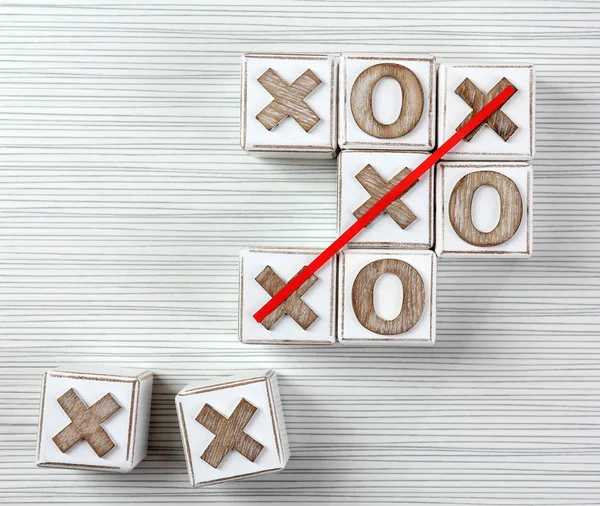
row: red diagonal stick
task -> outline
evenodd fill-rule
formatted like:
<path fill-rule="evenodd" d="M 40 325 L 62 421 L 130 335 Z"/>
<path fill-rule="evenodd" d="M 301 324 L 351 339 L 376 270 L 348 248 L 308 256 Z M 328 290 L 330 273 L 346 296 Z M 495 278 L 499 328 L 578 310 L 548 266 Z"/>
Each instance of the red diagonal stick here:
<path fill-rule="evenodd" d="M 265 318 L 302 285 L 305 281 L 328 261 L 365 227 L 381 213 L 394 201 L 398 198 L 413 184 L 446 154 L 495 111 L 499 109 L 516 91 L 515 87 L 509 86 L 498 95 L 469 120 L 464 126 L 457 131 L 422 163 L 375 204 L 359 219 L 344 232 L 329 246 L 312 261 L 307 267 L 303 269 L 293 278 L 262 307 L 253 315 L 256 321 L 260 323 Z"/>

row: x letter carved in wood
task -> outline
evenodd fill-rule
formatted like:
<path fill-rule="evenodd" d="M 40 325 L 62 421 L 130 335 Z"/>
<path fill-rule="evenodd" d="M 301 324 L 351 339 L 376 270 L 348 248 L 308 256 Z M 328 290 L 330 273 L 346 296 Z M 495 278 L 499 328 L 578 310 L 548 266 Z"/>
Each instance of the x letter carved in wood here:
<path fill-rule="evenodd" d="M 230 450 L 234 449 L 253 463 L 264 447 L 243 431 L 255 413 L 257 408 L 243 398 L 234 410 L 230 417 L 226 418 L 209 405 L 205 404 L 195 420 L 216 435 L 202 455 L 202 459 L 214 468 L 218 467 Z"/>
<path fill-rule="evenodd" d="M 258 82 L 274 97 L 273 101 L 256 116 L 257 120 L 270 131 L 289 115 L 308 133 L 320 120 L 316 113 L 308 106 L 304 99 L 321 84 L 321 81 L 309 68 L 289 86 L 285 81 L 270 68 L 258 78 Z"/>
<path fill-rule="evenodd" d="M 504 77 L 485 95 L 467 78 L 456 88 L 455 93 L 463 99 L 473 110 L 455 130 L 458 130 L 486 105 L 509 86 L 515 87 Z M 506 142 L 518 128 L 507 115 L 500 110 L 496 110 L 488 118 L 465 137 L 465 141 L 470 141 L 479 131 L 486 124 L 500 136 Z"/>
<path fill-rule="evenodd" d="M 408 168 L 405 168 L 397 174 L 388 182 L 382 179 L 376 170 L 371 165 L 367 165 L 355 176 L 359 182 L 371 196 L 367 201 L 354 211 L 353 215 L 359 219 L 378 201 L 386 194 L 390 191 L 411 172 Z M 409 226 L 416 218 L 410 209 L 398 198 L 389 205 L 384 211 L 403 229 Z M 414 185 L 413 183 L 406 191 L 410 190 Z"/>
<path fill-rule="evenodd" d="M 291 317 L 306 331 L 318 317 L 306 303 L 300 299 L 312 286 L 319 279 L 314 274 L 303 284 L 287 299 L 262 321 L 263 326 L 268 330 L 283 316 L 287 314 Z M 268 294 L 272 297 L 284 287 L 286 283 L 272 270 L 270 266 L 266 266 L 255 279 Z"/>
<path fill-rule="evenodd" d="M 89 408 L 79 396 L 74 389 L 70 389 L 57 400 L 59 404 L 71 420 L 70 424 L 53 437 L 53 440 L 60 450 L 64 453 L 81 440 L 86 440 L 100 459 L 116 446 L 101 425 L 121 408 L 110 393 L 104 396 Z"/>

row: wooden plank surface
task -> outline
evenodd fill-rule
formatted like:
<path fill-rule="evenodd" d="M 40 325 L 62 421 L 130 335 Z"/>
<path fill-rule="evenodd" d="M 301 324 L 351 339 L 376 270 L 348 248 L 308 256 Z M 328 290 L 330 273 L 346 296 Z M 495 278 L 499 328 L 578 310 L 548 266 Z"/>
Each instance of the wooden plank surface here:
<path fill-rule="evenodd" d="M 319 504 L 591 505 L 600 503 L 600 164 L 600 5 L 595 1 L 335 1 L 129 0 L 121 2 L 31 0 L 0 2 L 0 503 L 5 504 Z M 335 161 L 258 161 L 238 148 L 239 56 L 249 52 L 429 52 L 446 62 L 532 62 L 537 67 L 537 154 L 534 164 L 534 255 L 531 260 L 439 261 L 437 345 L 431 349 L 338 348 L 316 349 L 243 347 L 236 339 L 238 249 L 252 245 L 325 246 L 335 234 L 336 178 Z M 41 372 L 71 361 L 120 364 L 152 369 L 156 375 L 148 459 L 130 475 L 117 475 L 34 468 Z M 189 489 L 173 399 L 176 392 L 189 382 L 252 369 L 272 368 L 278 371 L 293 456 L 285 473 L 201 490 Z"/>

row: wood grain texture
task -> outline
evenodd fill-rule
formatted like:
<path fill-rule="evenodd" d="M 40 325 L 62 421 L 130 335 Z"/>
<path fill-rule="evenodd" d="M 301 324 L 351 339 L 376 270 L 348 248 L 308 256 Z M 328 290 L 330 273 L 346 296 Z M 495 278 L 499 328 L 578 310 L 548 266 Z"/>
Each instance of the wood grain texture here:
<path fill-rule="evenodd" d="M 469 244 L 482 247 L 496 246 L 504 243 L 514 236 L 520 226 L 523 215 L 523 201 L 518 187 L 510 177 L 495 171 L 475 171 L 466 175 L 459 180 L 453 189 L 449 199 L 448 214 L 452 227 L 460 238 Z M 472 214 L 473 200 L 476 190 L 483 186 L 490 186 L 497 190 L 500 200 L 500 215 L 497 225 L 490 232 L 483 232 L 474 227 Z"/>
<path fill-rule="evenodd" d="M 264 327 L 268 330 L 282 317 L 287 314 L 306 331 L 319 316 L 300 298 L 319 280 L 317 276 L 313 274 L 291 295 L 261 322 Z M 284 287 L 287 282 L 278 276 L 270 266 L 266 266 L 256 278 L 256 280 L 265 290 L 272 297 Z"/>
<path fill-rule="evenodd" d="M 109 392 L 90 407 L 81 399 L 75 390 L 71 388 L 56 400 L 72 422 L 51 439 L 64 454 L 80 441 L 85 440 L 99 457 L 103 457 L 116 446 L 101 424 L 107 420 L 118 411 L 121 407 Z"/>
<path fill-rule="evenodd" d="M 371 196 L 371 197 L 353 212 L 354 217 L 358 220 L 378 201 L 412 172 L 408 168 L 404 168 L 398 173 L 388 182 L 384 181 L 374 168 L 370 165 L 366 165 L 355 177 L 359 182 Z M 387 206 L 384 212 L 386 213 L 403 229 L 407 228 L 417 218 L 407 205 L 400 198 L 409 191 L 417 183 L 414 183 L 397 199 Z"/>
<path fill-rule="evenodd" d="M 0 169 L 0 368 L 0 500 L 1 504 L 126 505 L 319 505 L 494 506 L 590 506 L 599 502 L 600 418 L 600 256 L 600 33 L 597 1 L 490 0 L 417 2 L 176 0 L 108 2 L 72 0 L 68 2 L 10 2 L 1 6 Z M 237 340 L 238 253 L 248 245 L 325 247 L 336 236 L 336 160 L 268 160 L 251 157 L 238 146 L 240 57 L 244 52 L 334 52 L 435 54 L 439 62 L 535 63 L 537 82 L 537 152 L 534 161 L 535 253 L 531 259 L 439 260 L 437 342 L 433 348 L 333 347 L 329 348 L 247 347 Z M 148 456 L 130 475 L 34 468 L 41 374 L 68 361 L 130 365 L 155 371 Z M 283 473 L 196 490 L 189 487 L 173 398 L 185 385 L 270 366 L 277 370 L 292 456 Z"/>
<path fill-rule="evenodd" d="M 352 290 L 352 306 L 357 319 L 366 329 L 381 335 L 398 335 L 406 332 L 415 326 L 421 317 L 425 303 L 425 290 L 423 279 L 414 267 L 399 259 L 390 258 L 375 261 L 368 264 L 360 270 L 353 283 Z M 385 273 L 393 274 L 401 280 L 403 294 L 389 294 L 390 298 L 402 299 L 402 303 L 399 313 L 393 320 L 387 320 L 380 317 L 377 313 L 374 303 L 374 291 L 377 280 Z"/>
<path fill-rule="evenodd" d="M 231 450 L 235 450 L 253 463 L 263 449 L 263 445 L 258 442 L 243 431 L 258 409 L 245 399 L 241 399 L 229 418 L 222 415 L 209 405 L 205 404 L 195 420 L 216 435 L 202 455 L 202 459 L 214 468 L 218 468 L 222 461 Z"/>
<path fill-rule="evenodd" d="M 455 93 L 463 99 L 473 110 L 456 128 L 457 131 L 463 126 L 486 105 L 509 86 L 516 88 L 508 79 L 503 78 L 488 92 L 485 95 L 467 78 L 456 88 Z M 504 141 L 508 141 L 518 127 L 502 110 L 498 110 L 493 113 L 481 124 L 464 138 L 468 143 L 484 126 L 488 126 L 501 137 Z"/>
<path fill-rule="evenodd" d="M 360 73 L 352 85 L 350 104 L 353 117 L 358 126 L 365 132 L 377 138 L 384 139 L 398 138 L 404 136 L 413 130 L 418 123 L 422 115 L 424 106 L 424 97 L 422 85 L 416 75 L 409 69 L 402 65 L 394 63 L 381 63 L 369 67 Z M 397 119 L 389 124 L 382 123 L 375 118 L 373 107 L 373 92 L 377 83 L 383 78 L 391 78 L 397 81 L 402 91 L 402 101 L 400 111 Z"/>
<path fill-rule="evenodd" d="M 323 82 L 309 68 L 291 84 L 286 83 L 273 69 L 269 68 L 265 73 L 258 78 L 258 81 L 275 99 L 263 109 L 255 118 L 270 131 L 289 115 L 307 132 L 313 129 L 320 120 L 317 114 L 303 100 Z"/>

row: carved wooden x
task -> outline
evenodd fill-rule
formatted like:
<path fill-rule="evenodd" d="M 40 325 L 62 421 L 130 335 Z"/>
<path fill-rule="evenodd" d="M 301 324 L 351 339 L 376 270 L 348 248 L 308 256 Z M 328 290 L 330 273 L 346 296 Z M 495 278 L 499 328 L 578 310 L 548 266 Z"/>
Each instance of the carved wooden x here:
<path fill-rule="evenodd" d="M 104 396 L 89 408 L 72 387 L 57 400 L 59 404 L 68 416 L 72 422 L 52 438 L 60 450 L 64 453 L 81 440 L 86 440 L 100 459 L 116 446 L 101 425 L 105 421 L 120 409 L 119 405 L 110 393 Z"/>
<path fill-rule="evenodd" d="M 209 405 L 205 404 L 195 420 L 213 433 L 215 437 L 205 450 L 201 457 L 206 462 L 216 469 L 230 450 L 234 449 L 253 463 L 262 450 L 264 446 L 246 434 L 243 430 L 258 409 L 243 398 L 234 410 L 230 417 L 226 418 Z"/>
<path fill-rule="evenodd" d="M 509 86 L 515 87 L 504 77 L 485 95 L 467 78 L 456 88 L 455 93 L 463 99 L 473 110 L 456 129 L 457 131 L 464 125 L 478 112 L 505 89 Z M 500 110 L 496 110 L 488 118 L 465 137 L 465 141 L 470 141 L 479 130 L 486 124 L 506 141 L 507 141 L 518 128 L 507 115 Z"/>
<path fill-rule="evenodd" d="M 354 211 L 353 215 L 359 219 L 378 201 L 386 194 L 390 191 L 411 172 L 408 168 L 405 168 L 394 176 L 389 182 L 386 182 L 371 165 L 367 165 L 355 176 L 359 182 L 371 196 L 367 201 Z M 410 209 L 398 198 L 389 205 L 384 211 L 403 229 L 409 226 L 416 218 Z M 415 182 L 406 191 L 410 190 L 414 186 Z"/>
<path fill-rule="evenodd" d="M 289 86 L 285 81 L 270 68 L 257 80 L 275 99 L 255 117 L 270 131 L 286 117 L 291 116 L 308 133 L 320 120 L 316 113 L 308 106 L 304 99 L 321 84 L 321 81 L 309 68 Z"/>
<path fill-rule="evenodd" d="M 312 286 L 319 279 L 313 274 L 307 281 L 300 286 L 297 290 L 260 323 L 268 330 L 282 317 L 287 314 L 291 317 L 306 331 L 318 317 L 306 303 L 300 299 Z M 272 297 L 287 284 L 273 271 L 270 266 L 266 266 L 255 279 L 268 294 Z"/>

